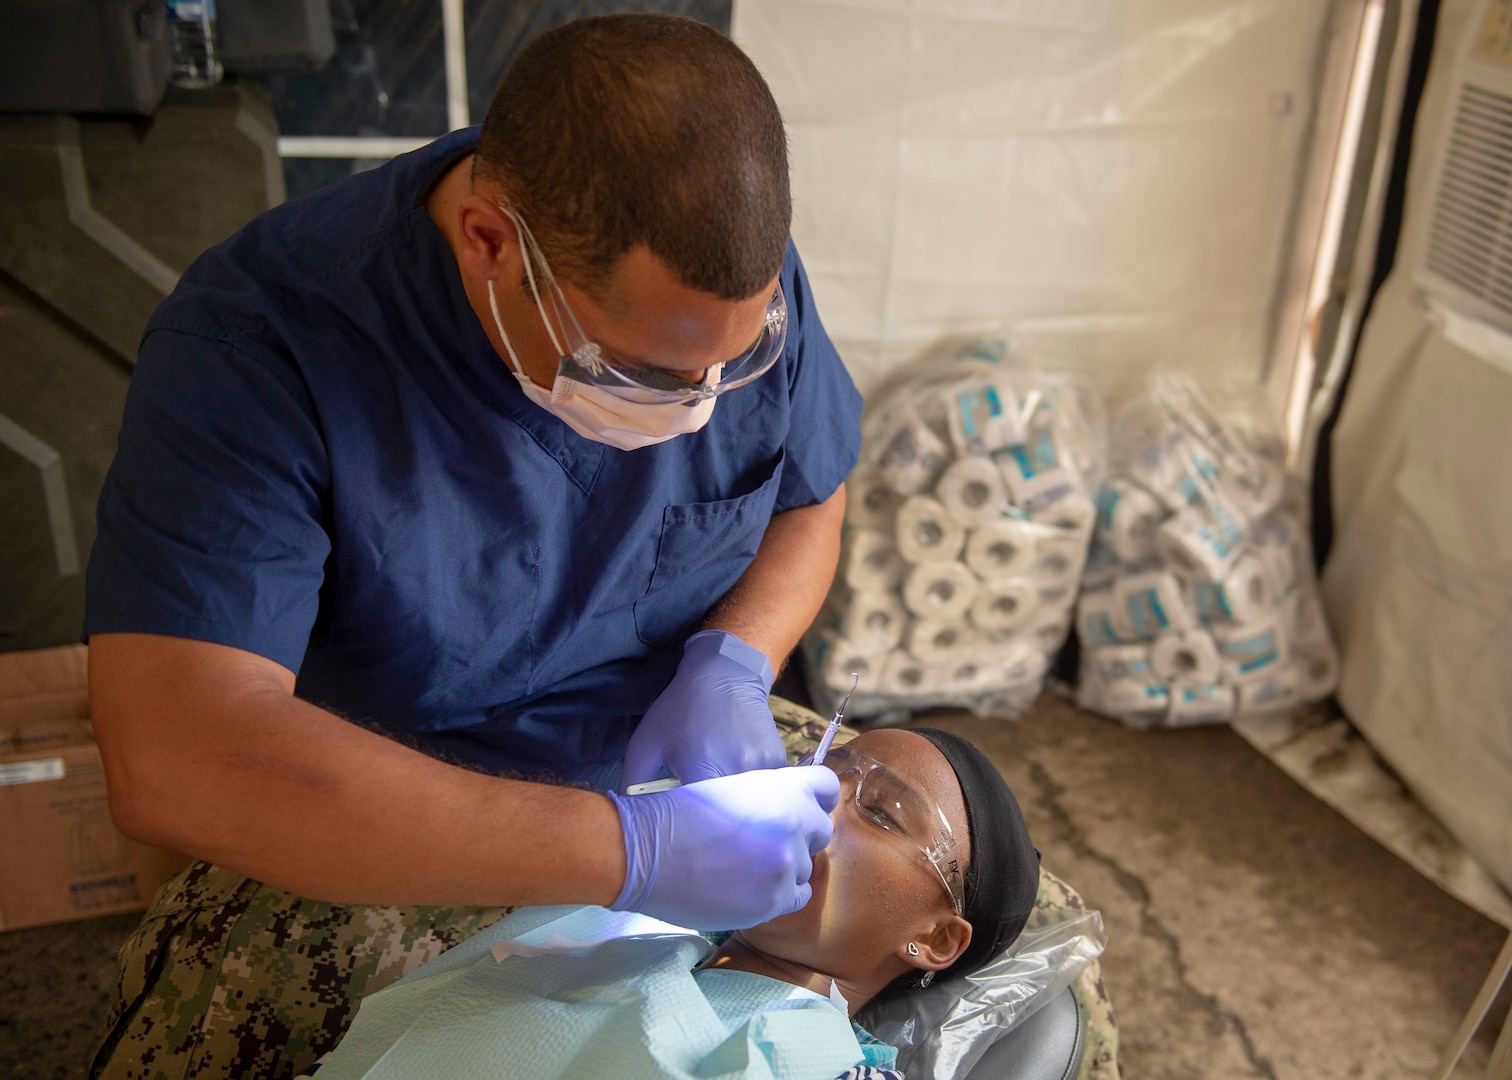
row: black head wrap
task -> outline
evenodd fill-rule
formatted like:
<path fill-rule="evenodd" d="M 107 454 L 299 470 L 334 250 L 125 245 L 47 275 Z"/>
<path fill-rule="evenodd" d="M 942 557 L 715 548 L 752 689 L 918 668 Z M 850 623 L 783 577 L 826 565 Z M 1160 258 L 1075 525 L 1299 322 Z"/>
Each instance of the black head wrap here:
<path fill-rule="evenodd" d="M 998 770 L 982 751 L 958 734 L 930 728 L 910 728 L 938 748 L 950 764 L 960 783 L 967 815 L 970 855 L 964 881 L 964 917 L 972 926 L 972 939 L 963 954 L 949 967 L 939 973 L 940 978 L 970 973 L 1007 948 L 1019 935 L 1033 909 L 1039 883 L 1039 855 L 1032 843 L 1019 804 Z"/>

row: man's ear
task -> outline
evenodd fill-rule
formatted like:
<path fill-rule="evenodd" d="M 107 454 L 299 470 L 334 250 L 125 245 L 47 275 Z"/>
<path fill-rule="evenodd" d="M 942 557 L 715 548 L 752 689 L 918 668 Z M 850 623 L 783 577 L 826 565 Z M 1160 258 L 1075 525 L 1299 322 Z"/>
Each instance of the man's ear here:
<path fill-rule="evenodd" d="M 459 202 L 457 210 L 459 217 L 459 264 L 465 273 L 479 281 L 496 280 L 511 282 L 518 281 L 524 272 L 517 227 L 510 217 L 494 202 L 480 194 L 470 194 Z"/>
<path fill-rule="evenodd" d="M 912 967 L 927 971 L 937 971 L 948 967 L 960 957 L 969 945 L 972 935 L 972 925 L 961 916 L 952 914 L 924 932 L 916 935 L 904 947 L 903 960 Z"/>

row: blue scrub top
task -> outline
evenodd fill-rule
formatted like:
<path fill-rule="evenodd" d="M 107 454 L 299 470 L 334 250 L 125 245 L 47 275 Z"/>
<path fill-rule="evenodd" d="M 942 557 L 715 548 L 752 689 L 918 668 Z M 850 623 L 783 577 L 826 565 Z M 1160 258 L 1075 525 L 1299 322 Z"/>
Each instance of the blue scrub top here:
<path fill-rule="evenodd" d="M 790 245 L 782 272 L 791 321 L 783 359 L 758 381 L 721 397 L 704 430 L 629 453 L 583 438 L 525 396 L 468 304 L 453 255 L 423 204 L 432 184 L 477 142 L 474 128 L 266 213 L 199 258 L 149 322 L 131 384 L 116 456 L 98 504 L 98 536 L 89 561 L 85 634 L 138 631 L 215 642 L 267 657 L 297 673 L 297 695 L 432 754 L 492 771 L 569 782 L 608 782 L 637 720 L 674 673 L 683 641 L 752 561 L 771 514 L 826 500 L 853 466 L 859 449 L 860 398 L 819 320 L 797 252 Z"/>

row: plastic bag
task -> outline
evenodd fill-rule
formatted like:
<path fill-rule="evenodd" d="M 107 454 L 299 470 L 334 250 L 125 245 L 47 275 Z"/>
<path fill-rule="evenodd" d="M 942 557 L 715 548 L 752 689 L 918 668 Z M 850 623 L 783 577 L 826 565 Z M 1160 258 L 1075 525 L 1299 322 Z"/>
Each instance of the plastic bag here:
<path fill-rule="evenodd" d="M 1188 377 L 1158 372 L 1147 396 L 1122 409 L 1114 425 L 1110 478 L 1098 492 L 1096 528 L 1076 614 L 1081 650 L 1077 703 L 1140 727 L 1221 723 L 1241 714 L 1270 710 L 1325 697 L 1337 684 L 1338 660 L 1322 610 L 1305 530 L 1305 486 L 1285 474 L 1283 443 L 1265 428 L 1254 405 L 1223 416 Z"/>
<path fill-rule="evenodd" d="M 871 1034 L 899 1049 L 898 1068 L 909 1078 L 944 1080 L 965 1076 L 991 1046 L 1071 984 L 1100 955 L 1107 942 L 1100 912 L 1065 910 L 1062 918 L 1042 927 L 1026 928 L 1008 951 L 973 974 L 940 982 L 923 990 L 865 1006 L 856 1019 Z"/>
<path fill-rule="evenodd" d="M 981 715 L 1015 715 L 1031 704 L 1068 632 L 1095 513 L 1091 497 L 1106 459 L 1105 425 L 1099 401 L 1089 385 L 1073 376 L 1042 373 L 1027 362 L 1006 358 L 1003 342 L 978 342 L 925 359 L 875 396 L 862 419 L 862 463 L 849 479 L 841 565 L 829 598 L 804 643 L 811 698 L 821 710 L 832 706 L 860 678 L 847 715 L 887 722 L 926 707 L 965 707 Z"/>

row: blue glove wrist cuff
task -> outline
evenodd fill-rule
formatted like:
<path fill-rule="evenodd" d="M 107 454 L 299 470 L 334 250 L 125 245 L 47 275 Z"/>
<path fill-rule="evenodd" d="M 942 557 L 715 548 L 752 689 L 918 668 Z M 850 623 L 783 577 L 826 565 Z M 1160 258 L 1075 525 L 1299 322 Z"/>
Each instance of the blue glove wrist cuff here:
<path fill-rule="evenodd" d="M 614 804 L 620 818 L 626 854 L 626 876 L 620 892 L 609 908 L 616 911 L 640 911 L 649 899 L 655 875 L 655 859 L 653 853 L 642 850 L 646 839 L 655 833 L 654 824 L 640 820 L 640 811 L 654 809 L 655 798 L 647 795 L 624 797 L 608 790 L 607 795 Z"/>
<path fill-rule="evenodd" d="M 769 694 L 775 679 L 775 673 L 767 656 L 760 650 L 746 643 L 732 633 L 723 630 L 711 629 L 698 632 L 688 638 L 685 644 L 684 655 L 707 653 L 716 653 L 732 661 L 761 679 L 764 690 Z"/>

